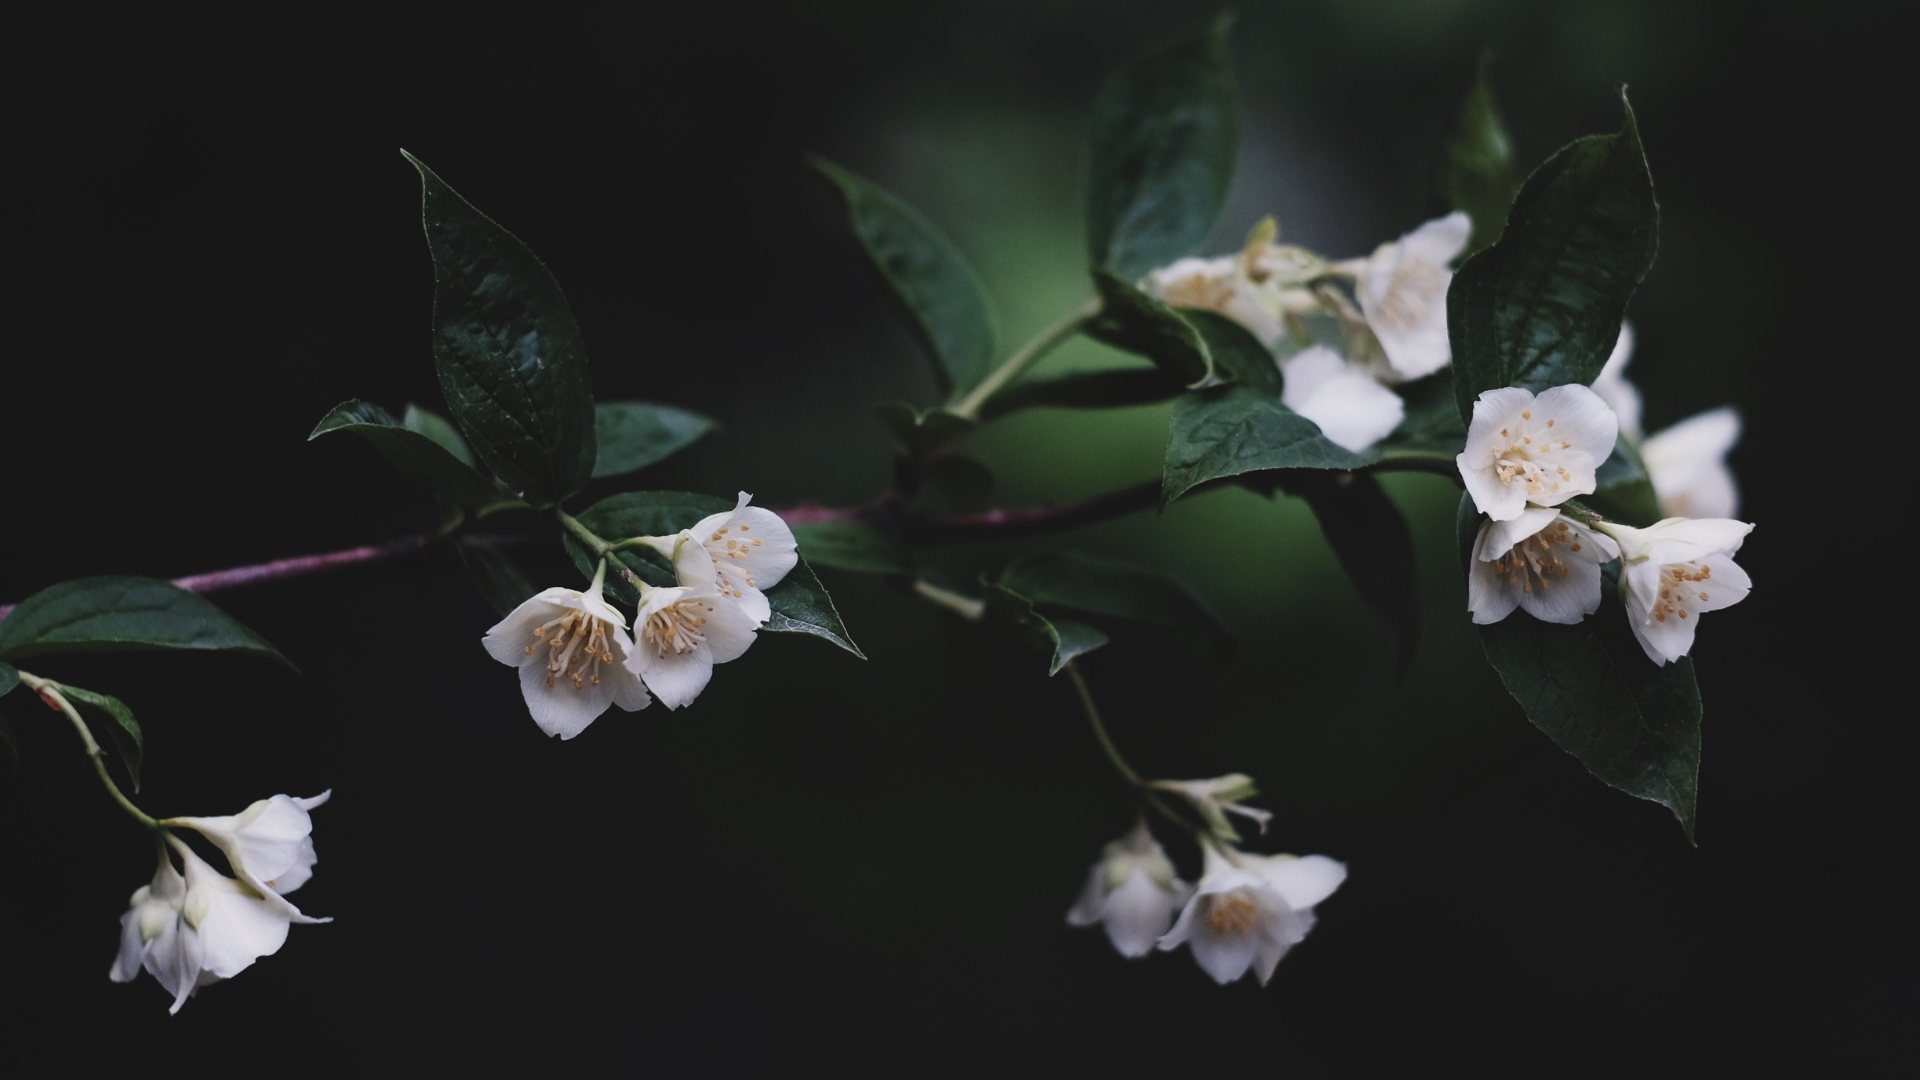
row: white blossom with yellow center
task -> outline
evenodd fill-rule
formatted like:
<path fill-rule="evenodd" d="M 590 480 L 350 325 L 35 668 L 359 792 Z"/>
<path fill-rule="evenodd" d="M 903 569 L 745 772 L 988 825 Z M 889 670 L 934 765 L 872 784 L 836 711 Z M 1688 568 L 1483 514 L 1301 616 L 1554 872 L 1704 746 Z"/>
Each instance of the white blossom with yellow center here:
<path fill-rule="evenodd" d="M 163 820 L 162 825 L 194 829 L 206 837 L 225 855 L 237 876 L 295 923 L 330 922 L 308 916 L 282 897 L 310 880 L 317 857 L 312 843 L 310 811 L 329 801 L 331 790 L 310 798 L 296 798 L 281 794 L 253 803 L 238 815 L 215 817 L 179 817 Z"/>
<path fill-rule="evenodd" d="M 636 639 L 625 665 L 671 710 L 691 703 L 710 682 L 714 665 L 738 658 L 753 644 L 760 623 L 731 591 L 724 595 L 716 582 L 708 582 L 669 588 L 641 587 L 641 604 L 635 619 Z"/>
<path fill-rule="evenodd" d="M 1602 599 L 1601 566 L 1619 556 L 1619 548 L 1611 539 L 1550 508 L 1530 507 L 1514 520 L 1484 522 L 1474 544 L 1469 581 L 1469 607 L 1475 624 L 1498 623 L 1519 607 L 1544 622 L 1572 625 L 1596 611 Z"/>
<path fill-rule="evenodd" d="M 1405 380 L 1435 373 L 1451 361 L 1445 299 L 1453 274 L 1449 265 L 1465 248 L 1472 231 L 1468 215 L 1458 211 L 1425 223 L 1398 240 L 1380 246 L 1370 257 L 1341 264 L 1341 268 L 1353 274 L 1360 308 L 1394 372 Z"/>
<path fill-rule="evenodd" d="M 1549 388 L 1536 396 L 1524 388 L 1510 387 L 1485 391 L 1475 403 L 1464 451 L 1455 458 L 1465 486 L 1480 511 L 1496 521 L 1510 521 L 1520 516 L 1530 505 L 1553 506 L 1596 489 L 1596 468 L 1612 453 L 1617 436 L 1617 418 L 1589 387 L 1572 384 Z"/>
<path fill-rule="evenodd" d="M 500 662 L 519 668 L 522 693 L 534 721 L 545 733 L 567 739 L 576 736 L 612 705 L 634 712 L 649 705 L 647 690 L 628 668 L 632 645 L 623 616 L 603 599 L 601 576 L 584 592 L 559 587 L 547 589 L 526 601 L 488 631 L 482 642 L 490 655 Z"/>
<path fill-rule="evenodd" d="M 661 553 L 673 563 L 679 586 L 715 585 L 718 595 L 741 607 L 758 627 L 771 617 L 771 608 L 763 592 L 778 584 L 798 564 L 797 543 L 789 525 L 768 508 L 749 506 L 750 494 L 740 491 L 735 509 L 703 518 L 691 528 L 666 536 L 637 537 L 633 540 Z"/>
<path fill-rule="evenodd" d="M 1083 927 L 1102 923 L 1110 942 L 1123 957 L 1136 958 L 1147 955 L 1172 922 L 1175 910 L 1184 906 L 1194 887 L 1178 878 L 1170 860 L 1141 820 L 1123 837 L 1107 845 L 1102 859 L 1091 867 L 1082 896 L 1066 916 L 1070 925 Z"/>
<path fill-rule="evenodd" d="M 1752 579 L 1732 559 L 1754 526 L 1737 520 L 1669 518 L 1642 530 L 1606 522 L 1596 525 L 1619 543 L 1623 564 L 1620 589 L 1633 632 L 1651 660 L 1663 666 L 1690 652 L 1701 614 L 1736 604 L 1750 593 Z"/>
<path fill-rule="evenodd" d="M 1346 877 L 1345 865 L 1324 856 L 1262 856 L 1205 845 L 1205 874 L 1171 930 L 1158 941 L 1162 951 L 1188 945 L 1201 968 L 1222 985 L 1242 977 L 1251 966 L 1264 986 L 1285 954 L 1306 936 L 1314 922 L 1313 907 L 1332 893 Z"/>
<path fill-rule="evenodd" d="M 1281 339 L 1286 327 L 1285 316 L 1318 311 L 1322 306 L 1308 285 L 1331 269 L 1318 255 L 1299 247 L 1277 244 L 1278 225 L 1270 215 L 1255 225 L 1240 253 L 1212 258 L 1184 258 L 1148 273 L 1139 284 L 1144 292 L 1172 306 L 1213 311 L 1236 321 L 1270 350 Z"/>

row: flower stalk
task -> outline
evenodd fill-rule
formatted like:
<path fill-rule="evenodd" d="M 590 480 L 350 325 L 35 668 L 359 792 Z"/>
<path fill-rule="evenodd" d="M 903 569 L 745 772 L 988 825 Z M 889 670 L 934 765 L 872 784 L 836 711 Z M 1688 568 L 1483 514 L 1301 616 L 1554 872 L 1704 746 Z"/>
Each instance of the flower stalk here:
<path fill-rule="evenodd" d="M 64 713 L 73 725 L 98 776 L 108 793 L 121 808 L 144 826 L 161 833 L 165 831 L 156 820 L 147 815 L 131 802 L 112 779 L 107 770 L 104 752 L 92 735 L 90 729 L 71 702 L 61 691 L 63 687 L 55 681 L 39 677 L 25 671 L 17 671 L 21 683 L 36 691 L 49 707 Z"/>
<path fill-rule="evenodd" d="M 1090 297 L 1074 309 L 1070 314 L 1046 329 L 1022 346 L 963 398 L 951 408 L 951 412 L 970 420 L 977 420 L 981 409 L 990 398 L 1023 374 L 1049 352 L 1077 333 L 1083 325 L 1100 311 L 1101 303 L 1097 297 Z"/>

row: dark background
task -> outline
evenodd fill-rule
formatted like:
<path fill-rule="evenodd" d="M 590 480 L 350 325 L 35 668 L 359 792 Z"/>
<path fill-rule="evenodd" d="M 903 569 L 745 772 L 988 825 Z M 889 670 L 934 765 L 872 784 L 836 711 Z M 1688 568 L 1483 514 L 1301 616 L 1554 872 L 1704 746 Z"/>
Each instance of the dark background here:
<path fill-rule="evenodd" d="M 1217 672 L 1203 646 L 1132 630 L 1084 664 L 1122 746 L 1154 775 L 1255 774 L 1277 819 L 1264 849 L 1334 854 L 1353 874 L 1269 985 L 1213 986 L 1183 952 L 1130 963 L 1062 920 L 1092 859 L 1130 820 L 1128 797 L 1097 758 L 1067 687 L 1023 655 L 867 579 L 822 571 L 867 662 L 802 636 L 768 635 L 686 712 L 611 713 L 569 744 L 543 738 L 478 638 L 494 620 L 446 552 L 214 597 L 300 664 L 302 676 L 238 658 L 139 655 L 37 660 L 34 671 L 126 698 L 147 728 L 147 811 L 227 814 L 273 792 L 336 792 L 315 818 L 320 867 L 298 903 L 334 917 L 169 1018 L 157 985 L 106 980 L 125 897 L 150 875 L 149 842 L 101 794 L 64 724 L 20 692 L 3 701 L 22 759 L 1 765 L 0 1050 L 46 1066 L 159 1056 L 281 1071 L 340 1064 L 600 1064 L 677 1074 L 814 1063 L 859 1073 L 1027 1063 L 1350 1075 L 1447 1061 L 1534 1072 L 1796 1061 L 1856 1071 L 1911 1054 L 1912 976 L 1899 699 L 1879 698 L 1910 632 L 1872 602 L 1902 592 L 1854 495 L 1899 467 L 1884 371 L 1911 355 L 1895 193 L 1894 27 L 1868 5 L 1404 3 L 1245 4 L 1236 34 L 1246 144 L 1217 250 L 1271 209 L 1288 239 L 1339 256 L 1362 254 L 1422 221 L 1425 167 L 1484 45 L 1526 168 L 1574 136 L 1617 129 L 1616 83 L 1630 84 L 1664 212 L 1661 256 L 1633 308 L 1650 428 L 1732 401 L 1749 425 L 1733 461 L 1757 529 L 1742 555 L 1758 589 L 1703 630 L 1696 653 L 1707 707 L 1697 850 L 1663 809 L 1606 789 L 1526 723 L 1478 655 L 1452 553 L 1453 486 L 1434 476 L 1390 480 L 1420 542 L 1427 636 L 1405 681 L 1300 504 L 1225 491 L 1047 541 L 1180 571 L 1243 633 L 1242 660 Z M 820 152 L 901 192 L 947 228 L 988 279 L 1013 344 L 1085 294 L 1078 186 L 1084 109 L 1113 65 L 1212 14 L 1206 4 L 813 4 L 423 26 L 70 27 L 17 40 L 13 344 L 0 369 L 0 449 L 7 463 L 0 601 L 92 572 L 177 575 L 385 539 L 430 525 L 430 508 L 363 443 L 304 434 L 342 398 L 440 407 L 426 338 L 431 279 L 405 147 L 542 254 L 568 291 L 592 352 L 597 395 L 674 402 L 717 416 L 726 433 L 621 486 L 752 493 L 764 505 L 861 503 L 887 484 L 890 450 L 871 403 L 931 399 L 923 362 L 884 309 L 805 153 Z M 1026 413 L 974 438 L 1004 506 L 1092 493 L 1156 475 L 1165 407 L 1102 414 Z M 996 545 L 934 556 L 960 582 L 1032 545 Z M 542 586 L 576 580 L 549 540 L 515 552 Z M 1131 362 L 1081 341 L 1045 370 Z"/>

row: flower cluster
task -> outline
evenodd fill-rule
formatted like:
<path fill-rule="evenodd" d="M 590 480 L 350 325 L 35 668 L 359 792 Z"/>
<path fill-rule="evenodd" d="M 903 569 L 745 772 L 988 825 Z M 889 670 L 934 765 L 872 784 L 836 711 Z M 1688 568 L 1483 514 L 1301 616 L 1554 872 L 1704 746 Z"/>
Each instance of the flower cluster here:
<path fill-rule="evenodd" d="M 1256 226 L 1240 254 L 1210 259 L 1183 259 L 1148 274 L 1140 284 L 1146 292 L 1174 306 L 1211 310 L 1236 320 L 1275 354 L 1283 376 L 1282 403 L 1316 423 L 1330 441 L 1359 452 L 1393 432 L 1404 419 L 1404 403 L 1389 386 L 1436 373 L 1451 362 L 1446 315 L 1446 293 L 1452 279 L 1451 263 L 1465 248 L 1472 230 L 1467 214 L 1456 212 L 1429 222 L 1364 258 L 1331 262 L 1303 248 L 1276 243 L 1279 229 L 1271 217 Z M 1309 320 L 1332 321 L 1341 331 L 1330 342 L 1317 339 Z"/>
<path fill-rule="evenodd" d="M 134 893 L 122 920 L 121 946 L 109 974 L 116 983 L 133 980 L 144 967 L 174 999 L 169 1011 L 174 1014 L 200 988 L 236 975 L 260 957 L 278 952 L 294 923 L 314 924 L 332 921 L 306 915 L 284 897 L 309 881 L 317 859 L 311 839 L 310 811 L 328 801 L 331 791 L 307 799 L 279 795 L 255 802 L 238 815 L 212 818 L 183 817 L 164 820 L 158 867 L 151 882 Z M 227 877 L 201 858 L 170 829 L 196 830 L 222 852 L 235 876 Z M 172 863 L 177 854 L 185 875 Z"/>
<path fill-rule="evenodd" d="M 774 512 L 749 505 L 750 496 L 742 491 L 733 510 L 708 516 L 690 528 L 668 536 L 633 537 L 620 543 L 655 550 L 672 562 L 677 584 L 664 588 L 636 581 L 641 598 L 630 631 L 626 617 L 604 598 L 605 560 L 587 591 L 553 587 L 522 603 L 487 632 L 482 644 L 497 661 L 519 668 L 523 696 L 536 723 L 548 734 L 572 739 L 614 704 L 628 712 L 644 708 L 656 697 L 671 710 L 692 703 L 710 682 L 714 666 L 743 656 L 772 612 L 765 593 L 799 563 L 792 529 Z"/>
<path fill-rule="evenodd" d="M 1206 781 L 1156 781 L 1148 786 L 1183 794 L 1208 824 L 1200 832 L 1204 871 L 1197 886 L 1183 881 L 1142 818 L 1125 836 L 1107 845 L 1102 859 L 1091 867 L 1083 893 L 1066 918 L 1074 927 L 1102 924 L 1116 951 L 1130 959 L 1187 945 L 1202 970 L 1222 985 L 1239 979 L 1251 968 L 1264 986 L 1285 954 L 1305 937 L 1315 922 L 1314 907 L 1333 893 L 1346 877 L 1345 864 L 1325 856 L 1261 855 L 1238 849 L 1222 813 L 1229 811 L 1256 818 L 1264 831 L 1269 814 L 1231 801 L 1252 794 L 1251 782 L 1241 773 Z"/>
<path fill-rule="evenodd" d="M 1664 665 L 1690 652 L 1700 613 L 1738 603 L 1752 586 L 1749 578 L 1732 560 L 1752 526 L 1732 519 L 1670 517 L 1642 530 L 1558 510 L 1569 499 L 1595 491 L 1597 469 L 1613 452 L 1622 421 L 1594 389 L 1567 384 L 1538 394 L 1512 387 L 1487 391 L 1476 401 L 1464 451 L 1456 459 L 1462 480 L 1477 509 L 1486 516 L 1472 546 L 1468 606 L 1476 623 L 1491 624 L 1507 618 L 1517 607 L 1545 622 L 1571 625 L 1598 611 L 1602 597 L 1602 566 L 1621 559 L 1620 592 L 1635 636 L 1653 663 Z"/>

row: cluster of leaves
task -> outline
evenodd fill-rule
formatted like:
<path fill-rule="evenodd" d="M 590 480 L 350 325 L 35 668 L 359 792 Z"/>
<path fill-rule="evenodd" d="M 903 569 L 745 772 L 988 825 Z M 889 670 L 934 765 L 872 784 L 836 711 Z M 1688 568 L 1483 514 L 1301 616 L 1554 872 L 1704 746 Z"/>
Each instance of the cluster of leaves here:
<path fill-rule="evenodd" d="M 68 581 L 43 590 L 21 602 L 0 621 L 0 697 L 5 697 L 21 683 L 18 662 L 43 655 L 137 651 L 232 651 L 271 658 L 292 667 L 285 657 L 263 638 L 201 597 L 160 580 L 123 576 L 99 576 Z M 118 698 L 62 683 L 59 691 L 73 702 L 105 714 L 112 722 L 104 726 L 137 793 L 144 750 L 144 734 L 131 709 Z M 15 750 L 13 735 L 5 720 L 0 718 L 0 738 Z"/>
<path fill-rule="evenodd" d="M 526 245 L 466 201 L 419 160 L 408 155 L 423 183 L 423 220 L 435 271 L 432 337 L 437 376 L 451 418 L 409 404 L 401 418 L 360 399 L 346 401 L 324 416 L 309 438 L 345 430 L 365 439 L 412 481 L 432 494 L 439 507 L 441 534 L 453 534 L 465 521 L 504 511 L 558 508 L 594 480 L 629 475 L 665 459 L 718 428 L 711 419 L 674 406 L 639 401 L 595 402 L 584 343 L 564 293 L 554 276 Z M 637 492 L 606 498 L 580 514 L 580 522 L 607 539 L 674 532 L 734 502 L 674 492 Z M 766 630 L 820 635 L 859 655 L 818 579 L 804 563 L 767 594 L 775 615 Z M 473 536 L 458 536 L 455 545 L 480 595 L 503 614 L 538 591 L 502 550 Z M 656 584 L 670 584 L 670 570 L 627 552 L 629 568 Z M 638 596 L 631 585 L 617 580 L 612 595 L 631 605 Z M 571 536 L 566 541 L 590 579 L 595 567 Z"/>
<path fill-rule="evenodd" d="M 1370 473 L 1409 467 L 1453 476 L 1475 399 L 1486 389 L 1592 383 L 1615 343 L 1626 305 L 1656 254 L 1658 211 L 1633 112 L 1624 99 L 1621 131 L 1576 140 L 1517 184 L 1513 145 L 1500 116 L 1483 62 L 1435 159 L 1429 189 L 1434 213 L 1464 210 L 1474 231 L 1447 298 L 1453 367 L 1398 387 L 1406 418 L 1387 439 L 1358 453 L 1336 444 L 1282 402 L 1282 376 L 1270 352 L 1239 324 L 1214 312 L 1178 308 L 1148 295 L 1137 283 L 1150 271 L 1197 252 L 1215 227 L 1232 180 L 1238 134 L 1226 17 L 1201 32 L 1122 67 L 1108 80 L 1092 107 L 1086 221 L 1094 304 L 1070 327 L 1155 366 L 1022 381 L 1019 354 L 995 367 L 995 321 L 979 277 L 931 222 L 903 200 L 833 164 L 816 163 L 846 204 L 850 225 L 888 294 L 931 359 L 943 401 L 927 408 L 891 402 L 878 413 L 899 439 L 910 471 L 937 483 L 963 459 L 948 447 L 981 423 L 1024 407 L 1112 407 L 1173 399 L 1161 482 L 1161 506 L 1206 486 L 1228 483 L 1305 498 L 1360 595 L 1394 633 L 1403 669 L 1413 655 L 1419 618 L 1412 537 L 1406 522 Z M 1689 663 L 1656 669 L 1627 636 L 1625 649 L 1593 620 L 1576 627 L 1549 627 L 1522 616 L 1482 630 L 1489 659 L 1531 719 L 1604 781 L 1671 807 L 1691 831 L 1700 701 Z M 1036 615 L 1016 565 L 987 587 L 987 609 L 1050 653 L 1054 668 L 1105 640 L 1098 630 Z M 914 575 L 912 555 L 894 539 L 856 524 L 804 529 L 803 546 L 819 562 L 855 571 Z M 1647 525 L 1661 515 L 1643 463 L 1624 438 L 1601 471 L 1591 508 L 1628 523 Z"/>

